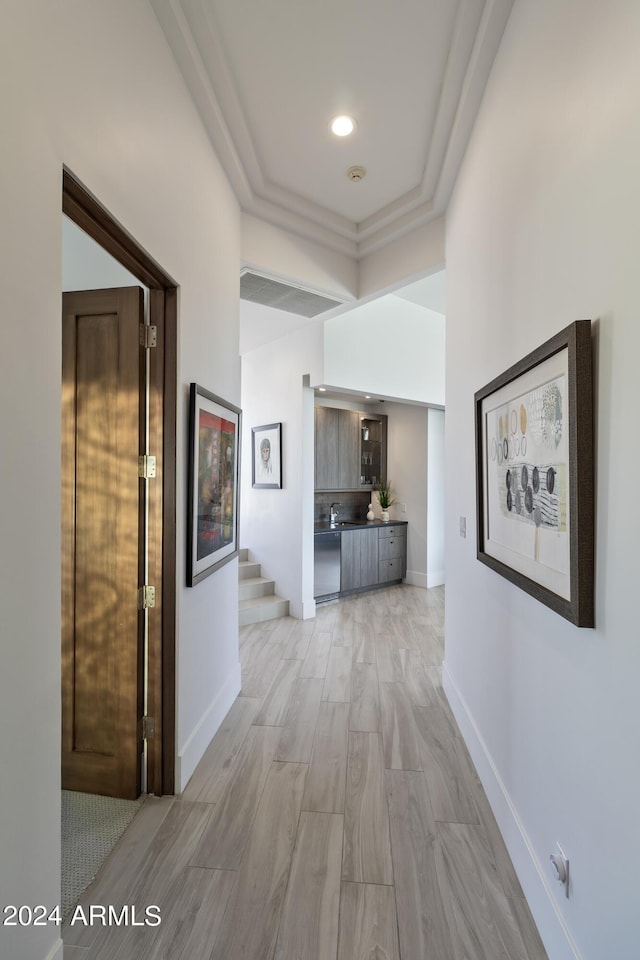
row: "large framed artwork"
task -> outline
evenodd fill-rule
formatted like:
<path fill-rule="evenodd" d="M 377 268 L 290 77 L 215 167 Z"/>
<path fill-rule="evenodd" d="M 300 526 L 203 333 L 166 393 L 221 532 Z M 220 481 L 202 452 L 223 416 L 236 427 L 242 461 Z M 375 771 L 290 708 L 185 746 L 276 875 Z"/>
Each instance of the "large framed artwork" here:
<path fill-rule="evenodd" d="M 238 555 L 238 507 L 240 428 L 241 410 L 195 383 L 190 386 L 187 544 L 187 586 L 193 586 Z"/>
<path fill-rule="evenodd" d="M 575 322 L 475 393 L 477 486 L 477 558 L 577 626 L 594 626 L 594 498 L 592 345 L 590 320 Z"/>
<path fill-rule="evenodd" d="M 252 486 L 258 488 L 271 488 L 278 489 L 282 488 L 282 444 L 281 439 L 282 427 L 281 423 L 273 423 L 252 428 Z"/>

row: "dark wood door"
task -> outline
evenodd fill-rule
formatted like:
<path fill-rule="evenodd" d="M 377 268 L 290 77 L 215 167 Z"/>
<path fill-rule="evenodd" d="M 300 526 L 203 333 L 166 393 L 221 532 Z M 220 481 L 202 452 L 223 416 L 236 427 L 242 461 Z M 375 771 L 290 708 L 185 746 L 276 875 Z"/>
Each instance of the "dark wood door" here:
<path fill-rule="evenodd" d="M 139 330 L 143 315 L 143 290 L 130 288 L 68 293 L 63 295 L 62 441 L 62 788 L 133 799 L 140 794 L 141 716 L 142 712 L 141 623 L 137 600 L 140 572 L 142 540 L 140 483 L 138 475 L 144 383 L 143 352 L 139 344 Z"/>

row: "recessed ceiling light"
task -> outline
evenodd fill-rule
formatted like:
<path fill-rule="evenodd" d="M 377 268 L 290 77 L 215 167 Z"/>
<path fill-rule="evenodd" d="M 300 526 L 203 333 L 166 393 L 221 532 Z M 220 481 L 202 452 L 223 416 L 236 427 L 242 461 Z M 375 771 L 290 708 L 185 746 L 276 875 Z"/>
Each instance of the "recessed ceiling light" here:
<path fill-rule="evenodd" d="M 342 137 L 350 135 L 354 130 L 356 126 L 356 121 L 353 117 L 346 115 L 340 115 L 335 117 L 331 120 L 330 127 L 331 131 L 337 136 Z"/>
<path fill-rule="evenodd" d="M 319 387 L 319 392 L 326 392 L 326 388 L 324 387 Z"/>
<path fill-rule="evenodd" d="M 371 399 L 371 396 L 369 395 L 365 395 L 365 399 Z"/>

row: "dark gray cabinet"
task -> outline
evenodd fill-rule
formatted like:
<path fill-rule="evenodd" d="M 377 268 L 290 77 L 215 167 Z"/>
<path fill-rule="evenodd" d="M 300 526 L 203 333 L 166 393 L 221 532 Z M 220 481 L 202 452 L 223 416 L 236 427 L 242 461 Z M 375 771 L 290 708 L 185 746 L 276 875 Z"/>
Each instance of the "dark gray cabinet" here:
<path fill-rule="evenodd" d="M 332 408 L 316 406 L 315 411 L 315 483 L 316 489 L 336 489 L 338 449 L 338 410 Z"/>
<path fill-rule="evenodd" d="M 360 559 L 361 567 L 361 586 L 364 587 L 378 583 L 378 570 L 379 552 L 378 537 L 375 535 L 379 532 L 375 529 L 360 531 L 365 535 L 361 540 L 361 555 Z"/>
<path fill-rule="evenodd" d="M 376 584 L 378 580 L 379 555 L 378 550 L 378 528 L 342 531 L 341 542 L 341 592 L 362 588 Z"/>
<path fill-rule="evenodd" d="M 376 415 L 320 405 L 315 406 L 315 489 L 319 491 L 344 490 L 373 490 L 380 479 L 386 477 L 387 427 L 387 415 Z"/>
<path fill-rule="evenodd" d="M 394 525 L 356 530 L 343 530 L 341 536 L 341 593 L 363 589 L 401 580 L 406 576 L 406 525 Z"/>
<path fill-rule="evenodd" d="M 344 490 L 356 488 L 359 483 L 359 460 L 360 456 L 359 441 L 359 415 L 353 411 L 321 406 L 315 406 L 315 490 Z"/>
<path fill-rule="evenodd" d="M 338 483 L 338 489 L 348 489 L 357 484 L 358 476 L 358 456 L 359 418 L 357 412 L 341 410 L 338 425 L 338 469 L 337 473 Z"/>
<path fill-rule="evenodd" d="M 395 581 L 404 578 L 406 574 L 406 526 L 402 525 L 390 525 L 392 526 L 379 528 L 379 552 L 378 581 L 382 583 Z"/>

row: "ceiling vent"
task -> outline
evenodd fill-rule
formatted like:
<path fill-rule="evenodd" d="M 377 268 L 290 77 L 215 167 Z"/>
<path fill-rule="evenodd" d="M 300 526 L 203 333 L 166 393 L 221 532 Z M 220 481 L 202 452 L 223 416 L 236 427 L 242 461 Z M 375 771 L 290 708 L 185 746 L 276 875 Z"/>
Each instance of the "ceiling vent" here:
<path fill-rule="evenodd" d="M 342 301 L 323 296 L 308 290 L 263 276 L 248 270 L 241 273 L 240 284 L 240 299 L 282 310 L 308 318 L 312 318 L 342 304 Z"/>

